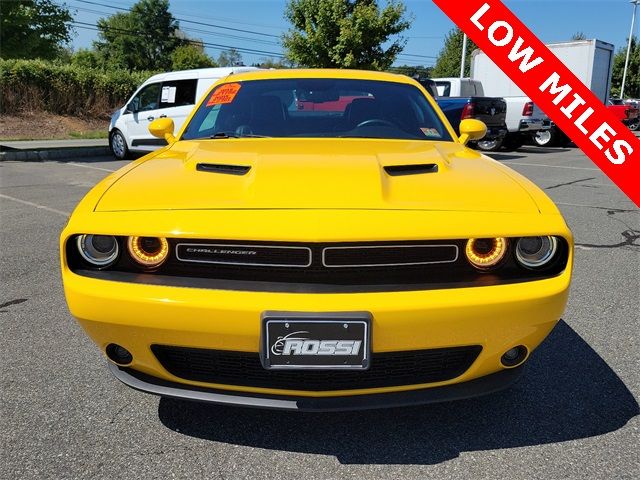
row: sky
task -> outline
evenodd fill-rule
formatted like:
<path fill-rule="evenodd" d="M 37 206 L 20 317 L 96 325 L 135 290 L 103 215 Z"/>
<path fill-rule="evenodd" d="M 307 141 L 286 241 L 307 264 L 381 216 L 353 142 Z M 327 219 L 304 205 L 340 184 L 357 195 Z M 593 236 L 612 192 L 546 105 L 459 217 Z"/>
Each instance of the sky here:
<path fill-rule="evenodd" d="M 171 12 L 180 22 L 180 28 L 191 37 L 200 39 L 211 45 L 206 48 L 207 53 L 215 59 L 226 46 L 247 49 L 242 54 L 244 63 L 248 65 L 283 53 L 277 37 L 289 27 L 282 14 L 287 0 L 170 0 Z M 582 32 L 590 39 L 595 38 L 615 45 L 616 51 L 626 45 L 631 25 L 632 7 L 628 0 L 504 0 L 505 4 L 545 43 L 568 41 L 574 33 Z M 437 56 L 443 45 L 445 34 L 455 26 L 431 0 L 404 0 L 408 14 L 413 18 L 412 27 L 402 34 L 407 40 L 406 47 L 394 65 L 433 65 Z M 91 47 L 92 41 L 97 38 L 97 32 L 92 29 L 98 19 L 131 7 L 136 0 L 64 0 L 73 13 L 76 21 L 76 35 L 72 43 L 74 49 Z M 638 35 L 640 24 L 640 7 L 634 33 Z M 384 4 L 386 0 L 379 0 L 380 5 Z M 53 0 L 60 4 L 63 0 Z"/>

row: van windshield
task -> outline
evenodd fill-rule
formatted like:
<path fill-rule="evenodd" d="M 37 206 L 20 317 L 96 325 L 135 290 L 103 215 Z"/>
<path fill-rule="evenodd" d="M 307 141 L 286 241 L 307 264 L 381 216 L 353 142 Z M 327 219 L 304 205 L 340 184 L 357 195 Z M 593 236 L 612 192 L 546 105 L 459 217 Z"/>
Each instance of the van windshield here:
<path fill-rule="evenodd" d="M 181 136 L 183 140 L 215 138 L 261 137 L 363 138 L 373 138 L 452 141 L 448 130 L 422 92 L 416 86 L 393 82 L 350 79 L 300 79 L 256 80 L 221 84 L 212 91 L 198 109 Z"/>

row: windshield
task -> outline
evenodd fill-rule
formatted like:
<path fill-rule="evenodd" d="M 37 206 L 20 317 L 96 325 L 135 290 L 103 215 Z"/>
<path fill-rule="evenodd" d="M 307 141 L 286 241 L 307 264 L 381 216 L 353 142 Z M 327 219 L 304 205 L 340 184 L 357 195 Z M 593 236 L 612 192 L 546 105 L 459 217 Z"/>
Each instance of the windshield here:
<path fill-rule="evenodd" d="M 215 88 L 200 106 L 184 132 L 182 139 L 254 137 L 370 138 L 427 140 L 453 140 L 433 108 L 419 89 L 411 85 L 392 82 L 344 79 L 274 79 L 225 83 Z"/>

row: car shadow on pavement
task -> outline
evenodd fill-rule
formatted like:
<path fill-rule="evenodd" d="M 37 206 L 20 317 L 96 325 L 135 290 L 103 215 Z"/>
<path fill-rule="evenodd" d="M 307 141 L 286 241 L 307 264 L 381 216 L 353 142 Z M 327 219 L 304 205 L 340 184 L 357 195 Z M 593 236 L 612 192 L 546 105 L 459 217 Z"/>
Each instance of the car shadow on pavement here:
<path fill-rule="evenodd" d="M 573 330 L 561 320 L 552 333 L 531 358 L 522 378 L 510 389 L 480 398 L 417 407 L 355 412 L 327 413 L 304 413 L 225 407 L 164 398 L 159 402 L 159 418 L 166 427 L 185 435 L 230 444 L 274 450 L 335 456 L 343 464 L 435 464 L 457 457 L 461 452 L 529 446 L 566 441 L 599 435 L 619 429 L 640 412 L 637 401 L 621 380 L 599 355 Z"/>

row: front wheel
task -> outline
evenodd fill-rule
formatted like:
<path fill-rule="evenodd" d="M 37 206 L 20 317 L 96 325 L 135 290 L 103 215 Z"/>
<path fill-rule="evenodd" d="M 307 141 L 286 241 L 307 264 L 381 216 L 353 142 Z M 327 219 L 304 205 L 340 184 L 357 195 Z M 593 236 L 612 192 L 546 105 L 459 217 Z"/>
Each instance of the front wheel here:
<path fill-rule="evenodd" d="M 116 129 L 111 134 L 109 137 L 109 145 L 112 152 L 115 157 L 119 160 L 124 160 L 129 158 L 130 154 L 124 135 L 120 131 Z"/>
<path fill-rule="evenodd" d="M 638 118 L 628 125 L 628 128 L 632 131 L 638 131 L 640 128 L 640 118 Z"/>
<path fill-rule="evenodd" d="M 494 152 L 499 151 L 503 143 L 503 139 L 497 138 L 496 139 L 486 140 L 482 140 L 475 142 L 479 150 L 487 152 Z"/>

